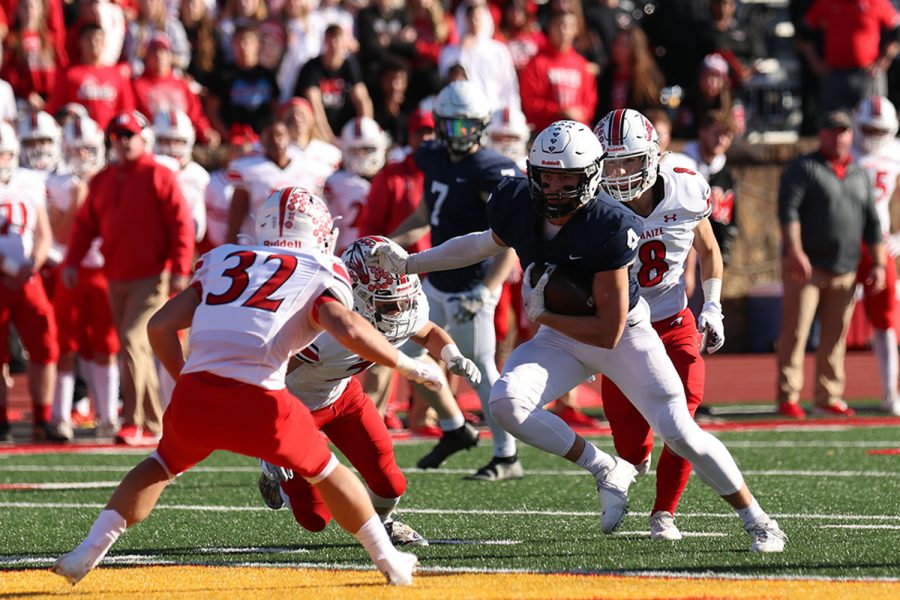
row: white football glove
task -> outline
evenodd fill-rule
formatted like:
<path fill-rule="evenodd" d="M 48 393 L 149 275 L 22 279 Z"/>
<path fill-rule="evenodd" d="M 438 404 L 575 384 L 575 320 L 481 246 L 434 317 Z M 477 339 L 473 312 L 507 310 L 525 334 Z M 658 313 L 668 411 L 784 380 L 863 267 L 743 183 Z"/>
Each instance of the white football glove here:
<path fill-rule="evenodd" d="M 523 275 L 522 292 L 524 305 L 526 313 L 529 319 L 534 322 L 546 311 L 545 307 L 544 290 L 552 274 L 556 267 L 555 265 L 548 265 L 540 278 L 533 288 L 530 283 L 532 271 L 537 263 L 532 263 L 526 269 Z"/>
<path fill-rule="evenodd" d="M 457 309 L 453 318 L 458 323 L 465 323 L 473 320 L 475 316 L 483 307 L 487 298 L 490 294 L 489 289 L 482 284 L 478 284 L 474 289 L 460 293 L 448 299 L 457 303 Z"/>
<path fill-rule="evenodd" d="M 480 382 L 482 377 L 480 371 L 473 361 L 463 356 L 455 344 L 449 344 L 441 350 L 441 357 L 447 364 L 449 371 L 456 375 L 466 377 L 472 386 L 477 386 Z"/>
<path fill-rule="evenodd" d="M 900 256 L 900 231 L 886 236 L 885 239 L 885 246 L 888 253 L 891 257 L 895 257 Z"/>
<path fill-rule="evenodd" d="M 292 470 L 269 463 L 258 458 L 260 467 L 264 475 L 269 479 L 276 482 L 284 482 L 293 478 L 294 474 Z"/>
<path fill-rule="evenodd" d="M 704 304 L 701 312 L 697 320 L 698 330 L 702 333 L 701 350 L 706 352 L 711 355 L 722 348 L 725 340 L 722 308 L 719 302 L 711 301 L 704 302 Z"/>
<path fill-rule="evenodd" d="M 369 259 L 367 261 L 370 265 L 377 266 L 391 273 L 400 274 L 407 274 L 407 262 L 409 255 L 406 251 L 398 246 L 389 244 L 383 242 L 379 242 L 374 245 L 371 250 Z"/>
<path fill-rule="evenodd" d="M 413 359 L 400 351 L 395 369 L 410 380 L 423 385 L 433 391 L 438 391 L 443 387 L 445 380 L 444 374 L 442 370 L 436 363 Z"/>

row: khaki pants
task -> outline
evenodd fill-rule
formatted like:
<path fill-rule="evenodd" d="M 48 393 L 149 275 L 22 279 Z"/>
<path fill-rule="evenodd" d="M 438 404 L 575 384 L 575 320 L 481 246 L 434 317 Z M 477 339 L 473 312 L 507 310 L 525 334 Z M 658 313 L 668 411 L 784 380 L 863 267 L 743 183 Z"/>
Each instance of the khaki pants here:
<path fill-rule="evenodd" d="M 815 405 L 824 406 L 842 399 L 845 383 L 844 363 L 846 346 L 846 337 L 853 310 L 853 299 L 856 283 L 856 272 L 838 275 L 814 268 L 811 280 L 804 283 L 793 280 L 788 274 L 783 274 L 782 324 L 777 349 L 777 362 L 779 371 L 778 388 L 778 402 L 798 402 L 803 383 L 803 360 L 810 328 L 818 309 L 821 330 L 819 346 L 816 355 L 816 381 L 814 395 Z"/>
<path fill-rule="evenodd" d="M 162 431 L 162 412 L 157 374 L 152 352 L 147 334 L 147 325 L 151 316 L 166 302 L 168 294 L 168 272 L 156 276 L 134 280 L 109 282 L 109 294 L 113 320 L 122 345 L 119 354 L 124 411 L 123 425 L 135 425 L 156 434 Z"/>

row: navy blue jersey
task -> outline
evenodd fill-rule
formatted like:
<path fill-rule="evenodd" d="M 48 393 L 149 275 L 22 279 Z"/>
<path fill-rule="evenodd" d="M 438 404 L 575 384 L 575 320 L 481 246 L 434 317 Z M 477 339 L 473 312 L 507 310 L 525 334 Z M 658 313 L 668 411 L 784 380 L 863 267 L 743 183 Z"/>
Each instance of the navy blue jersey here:
<path fill-rule="evenodd" d="M 495 189 L 488 204 L 489 226 L 505 244 L 515 249 L 524 269 L 531 263 L 565 265 L 577 274 L 583 274 L 585 283 L 591 281 L 596 272 L 614 270 L 630 264 L 635 260 L 639 241 L 643 228 L 640 218 L 621 204 L 602 194 L 592 200 L 587 206 L 576 212 L 552 239 L 544 239 L 544 218 L 535 212 L 530 196 L 527 178 L 505 178 Z M 635 306 L 639 297 L 637 280 L 629 275 L 629 309 Z"/>
<path fill-rule="evenodd" d="M 486 203 L 489 195 L 499 181 L 505 176 L 514 176 L 520 174 L 513 161 L 491 149 L 483 148 L 455 163 L 450 161 L 448 151 L 442 146 L 433 143 L 421 145 L 415 156 L 416 165 L 425 173 L 424 190 L 424 199 L 430 211 L 431 243 L 436 246 L 451 238 L 488 229 L 488 222 Z M 450 271 L 430 273 L 427 280 L 439 290 L 445 292 L 458 292 L 470 289 L 482 281 L 486 271 L 486 262 Z"/>

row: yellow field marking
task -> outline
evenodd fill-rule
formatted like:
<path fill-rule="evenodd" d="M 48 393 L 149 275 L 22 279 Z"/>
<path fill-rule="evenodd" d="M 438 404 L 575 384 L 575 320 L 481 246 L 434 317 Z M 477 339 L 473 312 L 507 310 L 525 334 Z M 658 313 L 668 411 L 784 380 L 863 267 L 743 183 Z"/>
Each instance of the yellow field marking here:
<path fill-rule="evenodd" d="M 74 588 L 47 570 L 0 571 L 0 596 L 20 598 L 58 596 L 77 598 L 133 599 L 162 598 L 257 599 L 262 597 L 363 599 L 368 600 L 386 599 L 445 600 L 449 598 L 482 599 L 548 599 L 552 598 L 657 599 L 713 598 L 748 599 L 792 598 L 816 600 L 827 598 L 872 600 L 900 598 L 900 582 L 853 582 L 805 580 L 737 580 L 568 575 L 506 574 L 420 574 L 411 588 L 387 588 L 382 576 L 374 571 L 337 571 L 279 568 L 159 566 L 155 567 L 99 568 Z"/>

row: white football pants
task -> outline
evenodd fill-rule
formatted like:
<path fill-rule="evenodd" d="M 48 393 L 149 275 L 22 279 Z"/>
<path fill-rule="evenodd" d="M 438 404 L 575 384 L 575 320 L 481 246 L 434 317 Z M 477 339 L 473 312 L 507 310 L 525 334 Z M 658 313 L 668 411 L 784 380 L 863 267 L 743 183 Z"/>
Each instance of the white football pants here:
<path fill-rule="evenodd" d="M 448 293 L 438 290 L 426 279 L 423 283 L 423 289 L 429 301 L 431 321 L 447 330 L 464 356 L 475 362 L 482 374 L 481 382 L 475 389 L 481 402 L 485 421 L 490 429 L 493 439 L 493 452 L 495 457 L 509 457 L 516 454 L 516 439 L 496 422 L 491 414 L 489 404 L 491 388 L 500 376 L 495 362 L 496 346 L 494 315 L 499 296 L 499 292 L 488 298 L 481 309 L 471 321 L 459 322 L 454 318 L 458 308 L 458 303 L 454 298 L 458 293 Z"/>
<path fill-rule="evenodd" d="M 617 346 L 611 350 L 581 343 L 548 327 L 541 327 L 534 338 L 516 348 L 507 359 L 502 374 L 492 390 L 490 403 L 492 415 L 505 428 L 522 441 L 562 457 L 572 448 L 576 435 L 559 417 L 542 407 L 597 373 L 602 373 L 614 382 L 670 448 L 691 463 L 699 478 L 721 496 L 735 493 L 743 486 L 743 478 L 733 458 L 719 439 L 701 429 L 689 414 L 682 383 L 658 335 L 650 324 L 648 304 L 642 299 L 628 315 L 628 322 Z"/>

